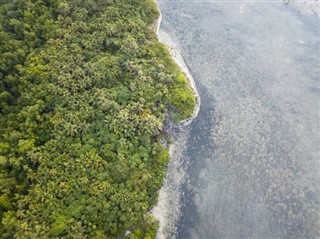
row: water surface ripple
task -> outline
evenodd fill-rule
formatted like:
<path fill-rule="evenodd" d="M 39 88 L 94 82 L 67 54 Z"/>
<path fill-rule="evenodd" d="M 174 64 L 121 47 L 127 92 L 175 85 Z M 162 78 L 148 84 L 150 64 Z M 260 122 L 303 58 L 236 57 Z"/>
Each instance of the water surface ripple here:
<path fill-rule="evenodd" d="M 173 173 L 186 175 L 184 180 L 180 180 L 175 193 L 179 194 L 179 205 L 167 203 L 166 208 L 175 205 L 179 217 L 173 220 L 168 216 L 159 237 L 170 238 L 197 239 L 224 238 L 228 239 L 247 238 L 267 239 L 282 238 L 320 238 L 320 165 L 319 161 L 320 129 L 320 86 L 319 19 L 312 16 L 306 16 L 280 2 L 245 2 L 175 1 L 158 1 L 163 15 L 160 37 L 165 42 L 173 41 L 178 45 L 199 89 L 202 104 L 198 117 L 183 133 L 184 140 L 178 141 L 180 165 L 178 170 L 168 172 L 166 186 L 172 183 Z"/>

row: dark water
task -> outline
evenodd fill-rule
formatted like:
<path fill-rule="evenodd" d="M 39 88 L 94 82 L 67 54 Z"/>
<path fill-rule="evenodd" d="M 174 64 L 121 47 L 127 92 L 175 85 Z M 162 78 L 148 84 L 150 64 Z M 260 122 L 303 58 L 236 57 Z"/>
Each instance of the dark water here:
<path fill-rule="evenodd" d="M 181 138 L 175 147 L 181 149 L 174 153 L 173 158 L 180 158 L 178 170 L 169 170 L 165 187 L 172 189 L 166 193 L 169 199 L 174 187 L 179 206 L 170 201 L 165 204 L 168 215 L 163 215 L 160 238 L 197 238 L 201 239 L 220 238 L 234 239 L 241 238 L 269 239 L 274 238 L 320 238 L 320 63 L 319 18 L 299 14 L 297 10 L 280 2 L 248 2 L 170 1 L 158 1 L 163 17 L 160 35 L 165 39 L 169 35 L 178 46 L 196 82 L 202 101 L 200 112 L 196 120 L 181 133 Z M 172 219 L 173 212 L 172 205 L 176 206 L 176 218 Z M 177 180 L 179 173 L 184 180 Z"/>

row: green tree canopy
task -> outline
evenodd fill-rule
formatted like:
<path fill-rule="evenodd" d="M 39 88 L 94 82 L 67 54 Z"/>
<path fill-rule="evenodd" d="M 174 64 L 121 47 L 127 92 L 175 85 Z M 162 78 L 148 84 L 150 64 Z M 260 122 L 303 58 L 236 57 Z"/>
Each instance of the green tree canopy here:
<path fill-rule="evenodd" d="M 0 238 L 124 238 L 155 238 L 158 225 L 149 212 L 157 198 L 157 191 L 161 185 L 169 156 L 166 148 L 160 144 L 161 138 L 166 137 L 163 127 L 168 114 L 172 114 L 177 121 L 191 116 L 195 103 L 195 99 L 186 79 L 172 60 L 166 47 L 157 41 L 151 25 L 160 16 L 153 0 L 16 0 L 12 1 L 0 0 L 0 201 Z"/>

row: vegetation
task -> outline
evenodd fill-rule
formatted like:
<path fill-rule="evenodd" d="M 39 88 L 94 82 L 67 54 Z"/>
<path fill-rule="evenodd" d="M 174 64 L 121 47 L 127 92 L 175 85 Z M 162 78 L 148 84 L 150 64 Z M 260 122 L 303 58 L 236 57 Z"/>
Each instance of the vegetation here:
<path fill-rule="evenodd" d="M 151 26 L 159 14 L 153 0 L 0 0 L 0 173 L 0 238 L 100 238 L 154 238 L 157 230 L 157 223 L 148 211 L 157 201 L 157 191 L 161 185 L 168 160 L 168 151 L 159 141 L 164 136 L 163 127 L 167 115 L 172 114 L 177 121 L 190 116 L 195 104 L 195 99 L 184 76 L 173 62 L 166 48 L 158 42 Z"/>

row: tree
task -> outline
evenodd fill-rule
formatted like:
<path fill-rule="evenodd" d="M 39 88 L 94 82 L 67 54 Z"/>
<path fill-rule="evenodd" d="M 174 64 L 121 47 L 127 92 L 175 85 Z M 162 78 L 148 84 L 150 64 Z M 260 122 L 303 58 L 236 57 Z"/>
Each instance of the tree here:
<path fill-rule="evenodd" d="M 159 13 L 153 1 L 123 0 L 22 0 L 18 1 L 1 1 L 0 9 L 0 160 L 0 234 L 2 238 L 154 238 L 157 230 L 157 223 L 148 212 L 155 203 L 158 189 L 161 185 L 168 160 L 168 151 L 160 143 L 162 137 L 167 137 L 163 131 L 163 125 L 168 114 L 176 115 L 177 120 L 191 116 L 195 99 L 184 76 L 171 58 L 167 49 L 157 41 L 156 35 L 150 30 Z"/>

